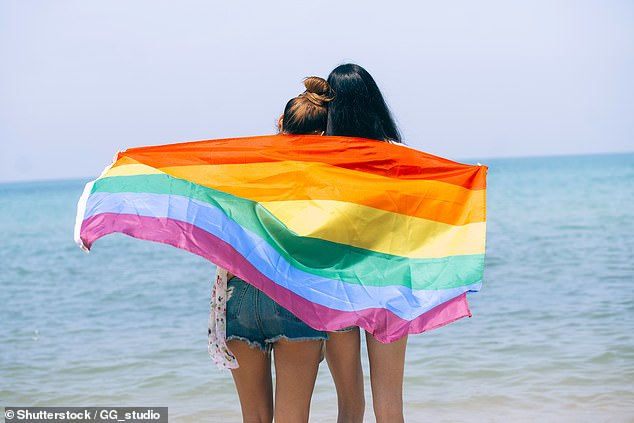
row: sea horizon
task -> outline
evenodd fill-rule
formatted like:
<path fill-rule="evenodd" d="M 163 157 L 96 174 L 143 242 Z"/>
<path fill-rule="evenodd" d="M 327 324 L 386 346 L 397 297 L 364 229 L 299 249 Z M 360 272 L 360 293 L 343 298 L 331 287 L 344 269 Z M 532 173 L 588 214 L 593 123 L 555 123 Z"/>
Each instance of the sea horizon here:
<path fill-rule="evenodd" d="M 527 155 L 495 156 L 479 157 L 459 158 L 440 156 L 459 163 L 472 164 L 480 163 L 486 165 L 487 161 L 511 160 L 526 159 L 534 159 L 566 157 L 604 156 L 621 155 L 629 155 L 634 154 L 634 150 L 629 151 L 605 152 L 558 153 L 559 154 L 539 154 L 539 153 Z M 39 178 L 27 179 L 0 179 L 0 184 L 23 183 L 54 182 L 69 182 L 81 180 L 86 181 L 90 181 L 99 177 L 99 173 L 108 165 L 105 162 L 102 169 L 97 169 L 97 173 L 92 176 L 70 176 L 46 179 Z M 431 152 L 428 154 L 437 155 Z"/>

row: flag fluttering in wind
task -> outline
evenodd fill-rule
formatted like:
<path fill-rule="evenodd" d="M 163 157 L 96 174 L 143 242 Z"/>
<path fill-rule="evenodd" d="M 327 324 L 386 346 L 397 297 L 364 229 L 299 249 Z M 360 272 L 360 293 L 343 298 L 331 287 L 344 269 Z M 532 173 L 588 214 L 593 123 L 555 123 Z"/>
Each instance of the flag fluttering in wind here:
<path fill-rule="evenodd" d="M 396 144 L 358 138 L 293 135 L 266 136 L 215 140 L 128 149 L 119 153 L 115 162 L 96 180 L 87 184 L 78 206 L 75 240 L 87 251 L 98 238 L 114 232 L 171 245 L 197 254 L 251 283 L 315 329 L 332 331 L 350 326 L 361 326 L 382 342 L 390 342 L 409 334 L 431 329 L 470 315 L 465 293 L 478 291 L 482 282 L 485 245 L 485 167 L 461 164 Z"/>

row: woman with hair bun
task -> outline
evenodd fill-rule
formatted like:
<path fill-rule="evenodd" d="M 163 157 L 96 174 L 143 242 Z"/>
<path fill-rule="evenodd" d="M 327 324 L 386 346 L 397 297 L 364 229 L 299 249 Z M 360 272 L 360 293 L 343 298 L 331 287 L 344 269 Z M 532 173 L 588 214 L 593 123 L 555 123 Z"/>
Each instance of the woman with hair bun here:
<path fill-rule="evenodd" d="M 328 81 L 336 96 L 329 106 L 326 135 L 360 137 L 395 143 L 401 143 L 399 131 L 378 87 L 371 75 L 361 66 L 354 64 L 345 64 L 337 67 L 329 74 Z M 338 423 L 355 423 L 362 422 L 365 408 L 362 367 L 360 361 L 360 340 L 359 327 L 329 334 L 326 350 L 326 358 L 336 386 L 338 401 Z M 366 332 L 374 413 L 377 423 L 389 422 L 394 423 L 403 422 L 403 408 L 402 393 L 405 353 L 407 336 L 389 344 L 383 344 L 376 340 L 372 334 Z"/>
<path fill-rule="evenodd" d="M 324 341 L 328 338 L 327 333 L 311 328 L 265 294 L 245 281 L 229 273 L 224 269 L 218 267 L 213 291 L 209 324 L 209 352 L 219 367 L 230 368 L 238 393 L 244 422 L 278 422 L 308 422 L 311 398 L 320 362 L 323 358 Z M 306 91 L 288 102 L 277 123 L 280 134 L 323 134 L 327 120 L 327 105 L 334 98 L 328 83 L 323 78 L 309 77 L 304 80 Z M 271 351 L 273 351 L 276 376 L 275 396 L 273 392 L 271 368 Z"/>
<path fill-rule="evenodd" d="M 334 98 L 334 94 L 327 81 L 322 78 L 313 76 L 304 79 L 304 84 L 307 90 L 298 96 L 290 100 L 286 105 L 283 114 L 278 121 L 278 129 L 281 134 L 323 134 L 326 128 L 328 113 L 328 105 Z"/>

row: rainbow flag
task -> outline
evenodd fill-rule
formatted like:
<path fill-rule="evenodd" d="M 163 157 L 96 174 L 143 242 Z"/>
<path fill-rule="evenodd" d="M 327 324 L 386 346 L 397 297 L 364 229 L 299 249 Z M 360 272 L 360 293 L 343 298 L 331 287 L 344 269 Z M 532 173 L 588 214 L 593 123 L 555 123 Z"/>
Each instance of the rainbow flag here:
<path fill-rule="evenodd" d="M 95 181 L 88 183 L 79 202 L 75 235 L 76 242 L 87 251 L 99 237 L 116 232 L 147 240 L 169 244 L 201 256 L 248 281 L 316 329 L 331 331 L 354 325 L 362 327 L 382 342 L 391 342 L 410 333 L 419 333 L 470 315 L 465 293 L 479 291 L 482 282 L 485 246 L 485 189 L 486 167 L 461 164 L 395 144 L 358 138 L 314 136 L 277 135 L 214 140 L 127 149 Z"/>

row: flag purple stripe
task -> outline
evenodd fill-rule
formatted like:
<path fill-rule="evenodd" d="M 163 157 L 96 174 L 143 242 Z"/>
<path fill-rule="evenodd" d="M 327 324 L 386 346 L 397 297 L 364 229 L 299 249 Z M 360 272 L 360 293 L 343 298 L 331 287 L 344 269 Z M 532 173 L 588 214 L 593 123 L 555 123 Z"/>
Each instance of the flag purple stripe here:
<path fill-rule="evenodd" d="M 236 251 L 244 256 L 265 276 L 311 302 L 342 311 L 354 311 L 359 309 L 386 308 L 404 320 L 411 320 L 439 305 L 465 292 L 479 290 L 480 282 L 469 285 L 443 289 L 413 289 L 405 285 L 364 285 L 307 272 L 295 266 L 296 262 L 290 260 L 270 245 L 271 239 L 267 240 L 247 229 L 228 216 L 219 208 L 211 204 L 176 195 L 137 193 L 105 193 L 99 192 L 91 194 L 86 207 L 86 217 L 106 213 L 113 213 L 125 215 L 136 215 L 172 219 L 179 222 L 191 224 L 219 238 L 233 246 Z M 436 268 L 437 275 L 445 279 L 459 277 L 462 272 L 445 271 L 447 265 Z M 434 271 L 425 272 L 418 268 L 418 277 L 422 279 L 433 279 Z M 189 233 L 180 232 L 173 235 L 190 237 L 191 242 L 196 242 L 196 238 Z M 413 268 L 400 264 L 404 273 L 412 272 Z M 366 268 L 359 267 L 358 271 L 374 271 L 371 265 Z M 379 264 L 388 265 L 387 261 Z"/>
<path fill-rule="evenodd" d="M 392 342 L 410 333 L 418 333 L 439 327 L 464 317 L 471 316 L 464 293 L 439 305 L 427 312 L 410 321 L 400 318 L 390 311 L 382 308 L 371 308 L 354 311 L 342 311 L 333 309 L 311 302 L 287 289 L 276 284 L 259 271 L 231 246 L 217 237 L 191 224 L 173 219 L 114 213 L 104 213 L 90 217 L 82 223 L 81 232 L 84 243 L 89 248 L 96 239 L 114 232 L 124 233 L 133 237 L 168 244 L 188 251 L 207 259 L 246 280 L 313 327 L 320 330 L 331 331 L 354 325 L 370 331 L 381 342 Z M 191 237 L 173 235 L 176 233 L 190 233 Z"/>

